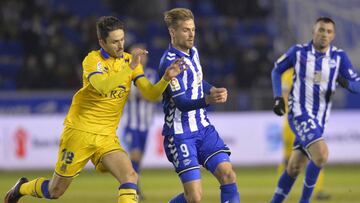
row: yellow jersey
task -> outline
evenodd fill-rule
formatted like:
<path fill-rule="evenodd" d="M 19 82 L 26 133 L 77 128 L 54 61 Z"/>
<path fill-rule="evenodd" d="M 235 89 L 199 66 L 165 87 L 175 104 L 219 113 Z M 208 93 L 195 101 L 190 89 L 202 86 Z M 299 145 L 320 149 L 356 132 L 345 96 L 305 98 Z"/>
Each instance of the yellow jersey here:
<path fill-rule="evenodd" d="M 130 54 L 124 53 L 123 58 L 115 58 L 110 56 L 102 49 L 95 51 L 91 51 L 85 58 L 82 63 L 83 71 L 83 86 L 73 97 L 71 106 L 64 122 L 65 126 L 76 129 L 97 134 L 115 134 L 119 122 L 122 114 L 123 109 L 129 94 L 132 82 L 145 75 L 141 65 L 137 66 L 134 70 L 130 69 L 129 64 L 132 58 Z M 97 74 L 101 74 L 102 79 L 112 77 L 112 82 L 107 81 L 105 90 L 97 88 L 90 79 L 90 78 Z M 118 77 L 119 73 L 121 78 Z"/>

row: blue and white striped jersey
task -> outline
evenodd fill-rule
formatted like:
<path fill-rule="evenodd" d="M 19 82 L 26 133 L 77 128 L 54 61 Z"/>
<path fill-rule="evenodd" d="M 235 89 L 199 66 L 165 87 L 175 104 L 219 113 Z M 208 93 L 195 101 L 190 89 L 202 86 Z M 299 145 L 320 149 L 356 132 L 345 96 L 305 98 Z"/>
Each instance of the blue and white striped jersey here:
<path fill-rule="evenodd" d="M 360 78 L 355 71 L 347 55 L 343 50 L 339 49 L 334 46 L 330 46 L 326 53 L 321 53 L 315 50 L 312 42 L 301 45 L 296 45 L 292 47 L 282 56 L 275 62 L 273 73 L 281 74 L 286 70 L 290 68 L 294 68 L 293 82 L 293 86 L 289 96 L 289 116 L 299 116 L 305 114 L 318 120 L 320 126 L 325 127 L 330 113 L 331 105 L 331 98 L 335 91 L 337 75 L 340 75 L 350 81 L 360 81 Z M 273 83 L 275 96 L 279 96 L 276 90 L 280 88 L 281 92 L 281 82 L 276 82 L 273 77 Z"/>
<path fill-rule="evenodd" d="M 161 58 L 159 69 L 159 76 L 162 77 L 167 67 L 176 59 L 183 57 L 188 69 L 172 80 L 163 95 L 163 109 L 165 114 L 163 131 L 163 135 L 186 134 L 197 131 L 202 129 L 210 124 L 209 120 L 207 116 L 204 93 L 202 68 L 200 64 L 198 50 L 194 47 L 190 50 L 190 54 L 185 53 L 178 50 L 171 46 L 170 45 Z M 196 108 L 189 108 L 189 111 L 181 111 L 178 105 L 177 106 L 175 101 L 183 102 L 187 99 L 186 105 L 191 106 L 196 106 Z M 178 101 L 181 97 L 183 101 Z"/>
<path fill-rule="evenodd" d="M 150 126 L 153 119 L 153 114 L 156 103 L 150 102 L 144 99 L 139 91 L 133 83 L 131 89 L 126 106 L 124 110 L 124 114 L 126 114 L 125 127 L 134 130 L 138 130 L 143 132 L 148 130 Z M 148 78 L 150 82 L 155 83 L 158 77 L 156 70 L 149 67 L 143 69 L 146 77 Z"/>

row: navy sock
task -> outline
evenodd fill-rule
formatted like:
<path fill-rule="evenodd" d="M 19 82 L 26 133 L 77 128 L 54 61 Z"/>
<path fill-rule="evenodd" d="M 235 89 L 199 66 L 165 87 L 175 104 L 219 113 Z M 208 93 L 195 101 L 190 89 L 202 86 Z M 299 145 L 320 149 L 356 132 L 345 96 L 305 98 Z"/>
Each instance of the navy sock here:
<path fill-rule="evenodd" d="M 132 163 L 132 165 L 133 167 L 137 174 L 138 173 L 139 175 L 140 170 L 140 166 L 139 162 L 135 161 L 131 161 Z"/>
<path fill-rule="evenodd" d="M 304 183 L 302 195 L 300 201 L 300 203 L 309 203 L 310 199 L 311 196 L 317 180 L 319 174 L 321 169 L 312 162 L 311 160 L 307 166 L 304 181 Z"/>
<path fill-rule="evenodd" d="M 288 175 L 287 171 L 285 170 L 278 182 L 278 185 L 272 198 L 271 203 L 279 203 L 283 202 L 286 197 L 290 191 L 296 179 Z"/>
<path fill-rule="evenodd" d="M 170 203 L 187 203 L 186 199 L 185 198 L 184 193 L 182 193 L 176 196 L 172 199 L 168 202 Z"/>
<path fill-rule="evenodd" d="M 221 203 L 226 203 L 224 202 L 231 203 L 240 203 L 240 195 L 238 191 L 236 183 L 232 183 L 228 184 L 220 186 L 221 192 Z"/>

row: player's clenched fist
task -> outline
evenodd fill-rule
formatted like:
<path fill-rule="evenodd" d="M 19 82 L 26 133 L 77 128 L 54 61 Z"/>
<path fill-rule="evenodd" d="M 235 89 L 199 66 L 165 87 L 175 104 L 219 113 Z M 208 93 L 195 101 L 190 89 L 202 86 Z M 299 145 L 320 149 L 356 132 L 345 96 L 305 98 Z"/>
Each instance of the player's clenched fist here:
<path fill-rule="evenodd" d="M 171 79 L 175 77 L 182 72 L 186 70 L 188 66 L 186 64 L 183 57 L 174 61 L 165 71 L 165 72 L 164 76 L 163 76 L 166 81 L 170 81 Z"/>
<path fill-rule="evenodd" d="M 207 104 L 224 103 L 227 101 L 227 89 L 225 88 L 220 88 L 212 87 L 210 90 L 210 95 L 207 95 L 205 99 L 205 100 Z"/>

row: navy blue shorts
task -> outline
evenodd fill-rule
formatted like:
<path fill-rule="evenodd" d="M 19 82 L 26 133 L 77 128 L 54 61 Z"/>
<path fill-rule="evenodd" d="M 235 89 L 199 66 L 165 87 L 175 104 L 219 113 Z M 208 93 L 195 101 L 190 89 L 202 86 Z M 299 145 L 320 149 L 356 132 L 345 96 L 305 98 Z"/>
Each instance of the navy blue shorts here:
<path fill-rule="evenodd" d="M 141 150 L 139 151 L 144 152 L 146 144 L 148 133 L 148 131 L 143 131 L 135 130 L 128 128 L 126 128 L 124 134 L 125 132 L 125 141 L 128 151 L 137 150 Z"/>
<path fill-rule="evenodd" d="M 164 148 L 168 159 L 174 166 L 176 172 L 180 175 L 185 172 L 191 170 L 200 168 L 200 165 L 203 165 L 206 169 L 206 164 L 209 159 L 215 155 L 222 152 L 228 153 L 230 156 L 230 149 L 226 146 L 224 142 L 220 137 L 214 126 L 210 125 L 194 133 L 187 134 L 171 135 L 165 137 L 164 142 Z"/>
<path fill-rule="evenodd" d="M 306 114 L 303 115 L 295 117 L 290 116 L 289 114 L 289 123 L 292 130 L 296 136 L 295 138 L 294 145 L 294 149 L 299 149 L 303 151 L 308 157 L 310 157 L 308 152 L 307 149 L 310 145 L 324 138 L 322 136 L 324 129 L 321 125 L 320 127 L 318 120 L 315 118 L 313 118 Z"/>

